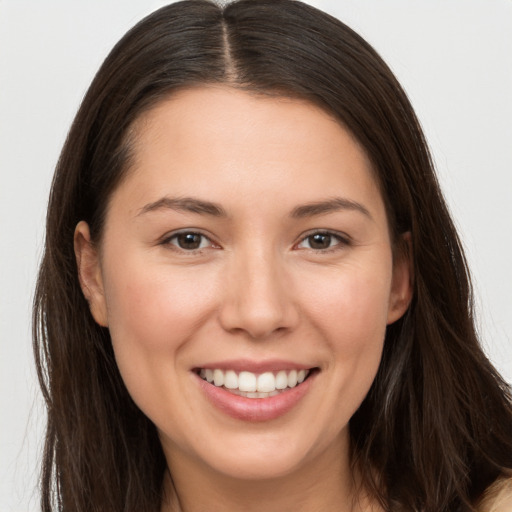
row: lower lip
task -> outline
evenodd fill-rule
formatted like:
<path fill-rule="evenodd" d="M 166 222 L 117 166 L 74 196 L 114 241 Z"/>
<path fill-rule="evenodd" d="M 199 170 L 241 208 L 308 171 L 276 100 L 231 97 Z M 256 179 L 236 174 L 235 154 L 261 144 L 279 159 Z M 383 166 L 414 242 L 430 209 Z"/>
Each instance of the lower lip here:
<path fill-rule="evenodd" d="M 314 371 L 305 381 L 293 388 L 282 392 L 276 396 L 265 398 L 249 398 L 233 394 L 221 387 L 217 387 L 207 382 L 197 375 L 196 377 L 202 390 L 210 401 L 215 406 L 224 413 L 236 419 L 252 422 L 261 422 L 276 419 L 284 415 L 296 406 L 300 401 L 308 392 L 312 386 L 312 382 L 318 373 Z"/>

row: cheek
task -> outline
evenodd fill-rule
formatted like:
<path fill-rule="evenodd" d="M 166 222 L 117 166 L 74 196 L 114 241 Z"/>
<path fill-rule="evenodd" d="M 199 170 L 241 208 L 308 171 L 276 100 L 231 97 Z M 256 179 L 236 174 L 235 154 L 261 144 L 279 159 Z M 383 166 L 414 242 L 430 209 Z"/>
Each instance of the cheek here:
<path fill-rule="evenodd" d="M 135 401 L 142 405 L 137 398 L 145 400 L 154 393 L 155 381 L 160 386 L 172 378 L 179 360 L 181 349 L 206 320 L 211 309 L 215 288 L 212 282 L 198 286 L 202 276 L 196 271 L 169 268 L 165 265 L 151 265 L 133 258 L 106 269 L 105 291 L 108 313 L 109 328 L 117 363 L 124 381 Z"/>
<path fill-rule="evenodd" d="M 329 370 L 331 390 L 324 398 L 330 403 L 325 410 L 336 410 L 336 420 L 332 425 L 333 433 L 341 426 L 346 425 L 365 397 L 374 379 L 380 363 L 386 330 L 388 305 L 391 282 L 391 264 L 385 261 L 361 268 L 353 266 L 342 269 L 328 280 L 324 281 L 324 287 L 315 287 L 310 296 L 310 306 L 309 315 L 315 331 L 321 334 L 320 342 L 329 347 Z"/>
<path fill-rule="evenodd" d="M 389 296 L 389 289 L 388 282 L 383 283 L 372 279 L 359 280 L 355 279 L 345 284 L 344 296 L 339 305 L 340 312 L 338 317 L 342 320 L 343 325 L 339 327 L 346 331 L 346 343 L 341 343 L 341 347 L 347 355 L 352 355 L 356 357 L 366 357 L 372 354 L 380 356 L 380 352 L 386 328 Z"/>
<path fill-rule="evenodd" d="M 328 279 L 323 280 L 322 286 L 309 287 L 309 308 L 310 316 L 317 329 L 324 332 L 324 336 L 330 343 L 334 352 L 342 350 L 347 355 L 360 353 L 376 344 L 381 344 L 387 323 L 391 281 L 391 264 L 384 261 L 362 267 L 353 265 L 345 267 L 330 275 Z"/>
<path fill-rule="evenodd" d="M 212 286 L 198 286 L 199 275 L 190 270 L 182 271 L 159 265 L 151 266 L 143 263 L 139 264 L 135 262 L 126 262 L 111 269 L 105 286 L 110 329 L 112 333 L 120 333 L 121 338 L 130 339 L 152 351 L 173 348 L 173 340 L 181 339 L 180 332 L 185 333 L 194 324 L 200 324 L 202 312 L 207 309 L 212 297 Z"/>

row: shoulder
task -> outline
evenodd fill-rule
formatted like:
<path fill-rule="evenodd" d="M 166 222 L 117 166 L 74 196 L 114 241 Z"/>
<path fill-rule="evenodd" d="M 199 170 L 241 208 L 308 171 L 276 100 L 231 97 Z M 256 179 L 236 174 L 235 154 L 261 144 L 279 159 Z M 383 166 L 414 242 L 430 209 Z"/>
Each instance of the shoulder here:
<path fill-rule="evenodd" d="M 476 509 L 479 512 L 512 512 L 512 478 L 508 477 L 497 479 L 491 486 L 488 487 L 480 501 L 478 503 Z"/>

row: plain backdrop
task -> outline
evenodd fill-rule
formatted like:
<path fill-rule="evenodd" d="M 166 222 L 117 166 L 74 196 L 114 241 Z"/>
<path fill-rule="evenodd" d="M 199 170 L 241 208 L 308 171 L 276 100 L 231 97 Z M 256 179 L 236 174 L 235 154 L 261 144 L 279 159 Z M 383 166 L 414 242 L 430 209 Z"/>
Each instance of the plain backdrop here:
<path fill-rule="evenodd" d="M 0 0 L 0 419 L 0 511 L 38 511 L 37 479 L 39 455 L 43 436 L 44 412 L 33 369 L 30 330 L 30 310 L 38 262 L 41 254 L 45 208 L 54 167 L 69 126 L 92 77 L 112 46 L 136 20 L 168 2 L 149 0 Z M 404 86 L 423 125 L 437 165 L 440 180 L 466 248 L 475 283 L 477 303 L 477 318 L 486 351 L 507 380 L 512 381 L 512 0 L 319 0 L 309 2 L 335 15 L 365 37 L 386 60 Z"/>

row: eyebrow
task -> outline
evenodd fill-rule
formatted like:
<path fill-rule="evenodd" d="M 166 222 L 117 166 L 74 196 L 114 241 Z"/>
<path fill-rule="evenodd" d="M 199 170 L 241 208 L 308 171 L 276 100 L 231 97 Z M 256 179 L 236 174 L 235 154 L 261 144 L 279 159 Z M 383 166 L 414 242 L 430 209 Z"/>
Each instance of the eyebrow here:
<path fill-rule="evenodd" d="M 137 216 L 150 212 L 164 209 L 168 209 L 218 217 L 227 217 L 228 215 L 222 206 L 216 203 L 189 197 L 170 197 L 166 196 L 147 204 L 141 208 Z M 359 212 L 371 219 L 373 219 L 368 209 L 358 202 L 346 198 L 337 197 L 323 201 L 313 202 L 295 207 L 291 212 L 290 216 L 297 219 L 316 216 L 346 210 Z"/>
<path fill-rule="evenodd" d="M 216 217 L 227 217 L 227 214 L 221 206 L 215 203 L 194 198 L 188 197 L 177 197 L 173 198 L 167 196 L 147 204 L 141 208 L 137 216 L 150 212 L 163 209 L 169 209 L 178 211 L 182 211 L 200 214 L 204 214 Z"/>
<path fill-rule="evenodd" d="M 371 219 L 373 219 L 368 209 L 358 202 L 346 198 L 338 197 L 337 197 L 323 201 L 314 202 L 299 206 L 298 206 L 292 210 L 291 215 L 294 218 L 302 218 L 316 216 L 344 210 L 355 211 L 359 212 Z"/>

